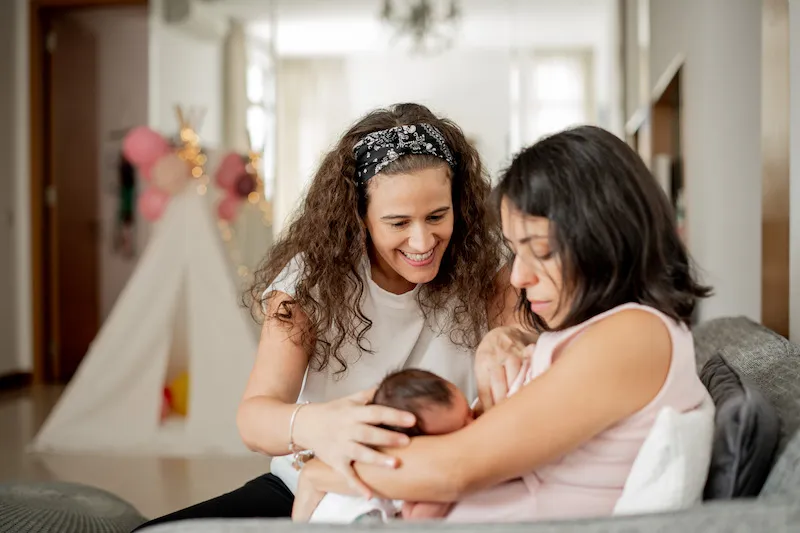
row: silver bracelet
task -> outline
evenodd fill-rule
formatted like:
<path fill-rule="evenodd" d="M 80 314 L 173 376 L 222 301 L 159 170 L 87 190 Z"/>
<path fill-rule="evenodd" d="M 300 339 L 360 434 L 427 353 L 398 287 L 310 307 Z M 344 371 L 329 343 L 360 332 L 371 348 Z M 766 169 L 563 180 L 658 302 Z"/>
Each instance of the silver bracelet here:
<path fill-rule="evenodd" d="M 292 465 L 294 469 L 298 471 L 301 470 L 305 463 L 311 460 L 314 456 L 314 452 L 310 450 L 302 450 L 294 441 L 293 435 L 294 427 L 297 415 L 301 408 L 311 403 L 307 401 L 297 405 L 292 414 L 289 427 L 289 451 L 293 457 Z"/>

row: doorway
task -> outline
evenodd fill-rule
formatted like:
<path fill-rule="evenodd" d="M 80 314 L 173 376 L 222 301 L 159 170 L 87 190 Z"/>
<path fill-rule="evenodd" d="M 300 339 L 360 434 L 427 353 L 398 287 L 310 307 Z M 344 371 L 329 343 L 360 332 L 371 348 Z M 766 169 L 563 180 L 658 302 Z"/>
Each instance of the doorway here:
<path fill-rule="evenodd" d="M 33 0 L 30 9 L 31 143 L 31 191 L 33 292 L 34 380 L 39 383 L 66 383 L 75 373 L 100 327 L 101 313 L 99 242 L 101 238 L 100 223 L 100 184 L 101 162 L 99 43 L 95 35 L 79 22 L 79 15 L 89 8 L 113 9 L 135 5 L 146 6 L 147 0 Z"/>
<path fill-rule="evenodd" d="M 683 167 L 682 130 L 682 66 L 678 66 L 653 105 L 652 112 L 652 153 L 651 168 L 654 176 L 661 185 L 672 205 L 677 229 L 685 242 L 687 238 L 686 228 L 685 187 Z"/>

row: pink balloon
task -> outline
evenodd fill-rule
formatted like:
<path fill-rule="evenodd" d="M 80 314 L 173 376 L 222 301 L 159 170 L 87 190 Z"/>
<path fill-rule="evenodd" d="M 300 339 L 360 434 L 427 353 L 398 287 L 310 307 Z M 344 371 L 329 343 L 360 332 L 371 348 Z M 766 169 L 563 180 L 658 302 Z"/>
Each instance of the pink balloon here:
<path fill-rule="evenodd" d="M 138 207 L 139 211 L 145 219 L 152 222 L 158 220 L 162 215 L 166 208 L 169 201 L 170 197 L 167 193 L 154 187 L 149 187 L 138 197 Z"/>
<path fill-rule="evenodd" d="M 218 215 L 221 220 L 232 221 L 236 218 L 241 200 L 232 194 L 228 194 L 218 205 Z"/>
<path fill-rule="evenodd" d="M 143 178 L 145 182 L 150 182 L 152 179 L 152 172 L 153 166 L 147 166 L 143 167 L 140 167 L 139 169 L 141 177 Z"/>
<path fill-rule="evenodd" d="M 237 179 L 243 174 L 246 174 L 246 165 L 241 155 L 232 151 L 223 159 L 216 173 L 216 182 L 218 186 L 228 191 L 234 191 Z"/>
<path fill-rule="evenodd" d="M 129 162 L 138 167 L 144 168 L 152 166 L 159 158 L 171 152 L 171 148 L 167 140 L 157 132 L 145 126 L 141 126 L 133 129 L 125 136 L 122 145 L 123 154 Z"/>
<path fill-rule="evenodd" d="M 234 185 L 234 190 L 239 197 L 244 198 L 257 189 L 257 184 L 256 177 L 251 174 L 245 173 L 238 177 Z"/>
<path fill-rule="evenodd" d="M 188 163 L 175 153 L 170 153 L 160 158 L 154 165 L 151 172 L 152 182 L 158 188 L 171 195 L 175 195 L 183 190 L 191 178 L 191 171 Z"/>

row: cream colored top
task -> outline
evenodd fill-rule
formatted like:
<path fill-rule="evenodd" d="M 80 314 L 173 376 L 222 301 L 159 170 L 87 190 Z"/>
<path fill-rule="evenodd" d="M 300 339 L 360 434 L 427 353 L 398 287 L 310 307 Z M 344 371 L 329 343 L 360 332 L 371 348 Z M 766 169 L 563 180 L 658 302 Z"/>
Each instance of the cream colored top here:
<path fill-rule="evenodd" d="M 307 370 L 298 402 L 324 402 L 340 398 L 376 386 L 389 372 L 411 367 L 429 370 L 451 381 L 462 390 L 471 402 L 477 395 L 473 367 L 473 352 L 454 344 L 450 339 L 448 332 L 441 333 L 435 317 L 424 317 L 415 298 L 420 286 L 407 293 L 398 295 L 385 291 L 372 280 L 369 263 L 366 259 L 361 266 L 361 274 L 367 282 L 361 306 L 364 315 L 373 321 L 372 327 L 365 335 L 365 346 L 369 346 L 374 353 L 362 353 L 357 345 L 350 343 L 342 346 L 340 353 L 348 363 L 348 370 L 342 375 L 335 375 L 339 365 L 334 361 L 323 371 Z M 303 259 L 298 256 L 293 259 L 264 293 L 279 291 L 294 297 Z M 294 493 L 297 481 L 297 472 L 292 468 L 289 455 L 272 459 L 271 469 Z"/>

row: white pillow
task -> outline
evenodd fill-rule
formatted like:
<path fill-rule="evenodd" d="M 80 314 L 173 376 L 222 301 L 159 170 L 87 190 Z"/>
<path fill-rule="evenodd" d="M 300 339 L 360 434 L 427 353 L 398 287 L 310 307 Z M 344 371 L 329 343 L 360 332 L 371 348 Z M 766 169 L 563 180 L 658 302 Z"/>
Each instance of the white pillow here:
<path fill-rule="evenodd" d="M 698 408 L 683 414 L 671 408 L 664 408 L 659 412 L 652 429 L 639 452 L 624 487 L 623 492 L 614 509 L 615 515 L 663 512 L 688 508 L 701 501 L 710 463 L 713 437 L 715 408 L 711 396 L 707 396 Z"/>

